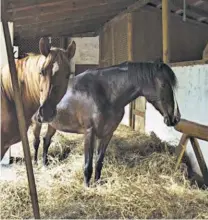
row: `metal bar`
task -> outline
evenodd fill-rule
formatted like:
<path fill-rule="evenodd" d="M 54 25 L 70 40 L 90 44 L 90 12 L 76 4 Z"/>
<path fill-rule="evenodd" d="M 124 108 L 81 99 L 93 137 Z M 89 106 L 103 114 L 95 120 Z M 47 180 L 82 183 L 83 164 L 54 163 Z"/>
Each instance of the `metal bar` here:
<path fill-rule="evenodd" d="M 169 63 L 170 61 L 170 51 L 169 34 L 169 0 L 162 0 L 162 34 L 163 44 L 162 42 L 163 48 L 163 62 L 165 63 Z"/>
<path fill-rule="evenodd" d="M 175 170 L 177 170 L 178 169 L 183 157 L 186 150 L 187 144 L 189 137 L 188 135 L 184 134 L 183 134 L 180 140 L 179 144 L 176 148 L 177 161 L 176 163 Z"/>
<path fill-rule="evenodd" d="M 190 137 L 190 140 L 194 151 L 199 165 L 201 171 L 203 175 L 204 181 L 205 184 L 208 185 L 208 171 L 205 160 L 204 159 L 202 152 L 200 148 L 200 146 L 196 138 L 192 137 Z"/>
<path fill-rule="evenodd" d="M 14 92 L 14 98 L 17 115 L 20 134 L 22 142 L 25 160 L 27 173 L 29 187 L 32 204 L 34 216 L 36 219 L 40 219 L 38 200 L 33 169 L 31 159 L 29 144 L 27 136 L 27 131 L 24 113 L 23 106 L 19 89 L 16 66 L 15 63 L 13 55 L 13 48 L 11 42 L 11 38 L 7 21 L 5 19 L 4 14 L 2 17 L 2 23 L 5 40 L 7 53 L 11 77 L 12 84 Z"/>
<path fill-rule="evenodd" d="M 193 5 L 187 4 L 188 2 L 186 4 L 186 13 L 187 15 L 191 13 L 191 14 L 195 14 L 195 15 L 204 17 L 208 17 L 208 12 L 205 10 L 201 8 L 197 7 Z M 172 2 L 174 6 L 175 4 L 175 7 L 181 8 L 182 10 L 183 6 L 183 1 L 179 0 L 171 0 L 171 4 Z M 208 3 L 208 0 L 206 0 L 207 1 Z"/>

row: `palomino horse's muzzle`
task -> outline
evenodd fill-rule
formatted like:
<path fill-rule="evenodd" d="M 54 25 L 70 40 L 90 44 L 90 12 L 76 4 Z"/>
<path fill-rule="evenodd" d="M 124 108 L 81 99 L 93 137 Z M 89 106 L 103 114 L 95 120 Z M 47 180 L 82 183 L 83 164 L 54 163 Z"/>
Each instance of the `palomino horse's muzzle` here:
<path fill-rule="evenodd" d="M 40 106 L 35 116 L 35 120 L 39 122 L 40 123 L 45 123 L 43 122 L 47 123 L 51 122 L 53 120 L 57 113 L 56 107 L 52 107 L 48 104 L 45 104 L 45 103 L 41 106 Z"/>

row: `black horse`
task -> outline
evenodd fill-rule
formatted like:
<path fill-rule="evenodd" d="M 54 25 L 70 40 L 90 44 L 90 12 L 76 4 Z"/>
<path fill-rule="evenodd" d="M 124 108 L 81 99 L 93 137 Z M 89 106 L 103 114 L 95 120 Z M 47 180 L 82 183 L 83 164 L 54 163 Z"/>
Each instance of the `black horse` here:
<path fill-rule="evenodd" d="M 98 141 L 98 155 L 95 170 L 95 181 L 100 179 L 104 156 L 108 144 L 112 137 L 114 132 L 122 119 L 124 114 L 124 107 L 139 96 L 144 96 L 161 114 L 164 118 L 164 121 L 167 126 L 174 126 L 180 121 L 180 112 L 174 94 L 174 90 L 177 84 L 176 76 L 169 66 L 163 63 L 148 63 L 150 62 L 140 63 L 126 62 L 121 64 L 105 68 L 100 68 L 93 70 L 88 70 L 70 80 L 67 92 L 57 107 L 57 115 L 52 122 L 49 123 L 47 133 L 44 139 L 43 162 L 45 166 L 47 163 L 47 154 L 51 139 L 57 130 L 67 132 L 85 134 L 84 148 L 85 160 L 84 175 L 86 184 L 88 187 L 93 170 L 92 165 L 94 148 L 96 138 Z M 34 139 L 35 157 L 37 163 L 37 154 L 40 141 L 39 136 L 40 136 L 41 124 L 36 122 L 34 129 L 35 141 Z"/>

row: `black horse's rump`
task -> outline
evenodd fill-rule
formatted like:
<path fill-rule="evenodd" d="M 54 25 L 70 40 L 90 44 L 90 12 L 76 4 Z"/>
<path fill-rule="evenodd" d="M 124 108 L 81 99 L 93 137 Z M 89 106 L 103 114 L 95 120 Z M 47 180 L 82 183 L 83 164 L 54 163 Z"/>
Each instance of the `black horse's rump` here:
<path fill-rule="evenodd" d="M 147 62 L 143 63 L 133 62 L 125 62 L 118 65 L 86 71 L 72 78 L 67 92 L 57 107 L 57 116 L 48 126 L 48 131 L 44 139 L 44 164 L 47 164 L 47 153 L 51 138 L 55 133 L 56 129 L 69 132 L 82 133 L 85 135 L 84 149 L 85 155 L 85 169 L 84 173 L 86 186 L 88 185 L 92 174 L 92 165 L 93 151 L 96 137 L 98 140 L 98 156 L 95 169 L 95 180 L 99 180 L 101 173 L 102 165 L 106 149 L 113 134 L 123 117 L 124 113 L 124 107 L 139 96 L 144 96 L 160 113 L 164 118 L 164 122 L 169 126 L 174 126 L 180 119 L 180 114 L 176 100 L 174 96 L 174 90 L 177 85 L 177 80 L 175 74 L 169 66 L 163 63 Z M 39 142 L 38 143 L 41 125 L 37 123 L 34 131 L 35 137 L 34 145 L 35 149 L 35 160 L 37 160 L 37 153 Z"/>

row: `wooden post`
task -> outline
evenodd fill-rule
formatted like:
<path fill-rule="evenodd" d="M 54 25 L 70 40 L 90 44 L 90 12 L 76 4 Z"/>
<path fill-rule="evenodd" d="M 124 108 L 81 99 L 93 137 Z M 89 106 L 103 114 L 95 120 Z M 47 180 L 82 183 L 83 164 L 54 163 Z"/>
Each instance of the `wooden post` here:
<path fill-rule="evenodd" d="M 112 44 L 112 49 L 111 47 L 112 51 L 112 65 L 115 65 L 115 44 L 114 33 L 114 29 L 112 24 L 110 27 L 111 31 L 111 35 L 112 41 L 111 40 Z"/>
<path fill-rule="evenodd" d="M 27 174 L 30 193 L 34 215 L 35 218 L 38 219 L 40 218 L 38 200 L 35 182 L 32 165 L 30 151 L 29 144 L 27 136 L 27 131 L 23 107 L 20 94 L 16 68 L 13 53 L 13 48 L 11 43 L 11 39 L 10 35 L 7 21 L 5 19 L 4 14 L 2 17 L 2 23 L 4 34 L 5 40 L 8 59 L 11 77 L 14 94 L 15 105 L 17 114 L 19 129 L 21 137 L 24 152 L 24 156 L 26 165 Z M 4 10 L 5 12 L 5 7 Z"/>
<path fill-rule="evenodd" d="M 128 50 L 128 61 L 133 61 L 133 32 L 132 17 L 132 13 L 128 13 L 127 17 L 128 21 L 127 27 L 128 31 L 127 29 L 128 32 L 127 33 L 128 37 L 127 35 Z"/>
<path fill-rule="evenodd" d="M 190 140 L 194 151 L 199 165 L 201 171 L 204 179 L 204 183 L 208 186 L 208 171 L 205 160 L 204 159 L 203 155 L 200 148 L 199 144 L 196 138 L 192 137 L 190 137 Z"/>
<path fill-rule="evenodd" d="M 162 0 L 162 34 L 163 56 L 163 62 L 165 63 L 169 63 L 170 61 L 170 51 L 169 34 L 169 0 Z"/>
<path fill-rule="evenodd" d="M 175 170 L 177 170 L 181 162 L 183 157 L 186 150 L 186 148 L 189 136 L 185 134 L 183 134 L 180 140 L 179 144 L 176 148 L 177 162 L 175 168 Z"/>
<path fill-rule="evenodd" d="M 132 13 L 128 13 L 127 16 L 127 40 L 128 56 L 128 61 L 133 61 L 133 28 L 132 17 Z M 129 121 L 129 123 L 130 127 L 134 129 L 135 114 L 134 116 L 133 112 L 135 104 L 135 100 L 131 102 L 129 106 L 130 106 Z"/>

